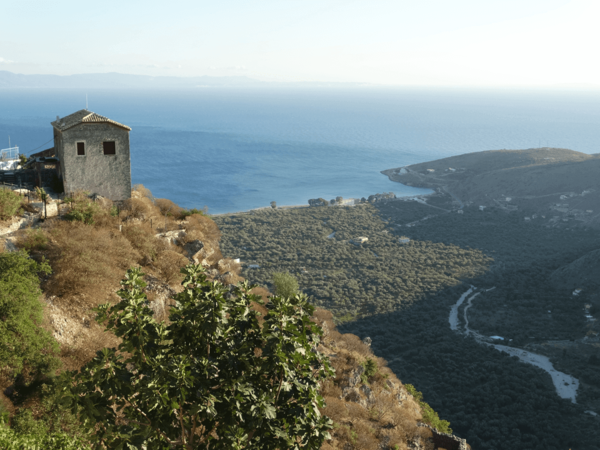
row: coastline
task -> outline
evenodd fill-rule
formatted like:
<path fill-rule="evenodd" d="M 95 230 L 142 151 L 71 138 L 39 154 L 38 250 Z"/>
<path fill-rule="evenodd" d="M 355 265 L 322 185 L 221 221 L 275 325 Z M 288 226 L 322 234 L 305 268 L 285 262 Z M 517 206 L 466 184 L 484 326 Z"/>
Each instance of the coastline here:
<path fill-rule="evenodd" d="M 253 209 L 239 211 L 222 213 L 212 214 L 209 213 L 210 216 L 222 216 L 242 214 L 248 214 L 256 211 L 269 210 L 274 209 L 270 206 L 263 206 L 265 207 L 251 208 Z M 430 193 L 414 195 L 406 195 L 397 197 L 390 199 L 386 199 L 386 201 L 407 201 L 413 199 L 420 199 L 431 196 L 436 193 L 433 189 Z M 277 205 L 277 209 L 290 209 L 313 208 L 308 204 L 299 204 L 295 205 Z M 353 207 L 357 205 L 355 204 L 349 205 L 348 203 L 343 205 L 330 205 L 326 207 Z M 351 199 L 345 199 L 348 200 L 353 200 Z M 355 200 L 360 200 L 358 199 L 352 199 Z"/>

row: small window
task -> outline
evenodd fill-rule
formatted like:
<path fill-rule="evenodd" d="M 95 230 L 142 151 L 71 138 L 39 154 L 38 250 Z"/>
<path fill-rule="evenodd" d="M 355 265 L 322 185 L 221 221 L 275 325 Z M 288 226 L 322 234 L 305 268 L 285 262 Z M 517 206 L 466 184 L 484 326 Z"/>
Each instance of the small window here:
<path fill-rule="evenodd" d="M 80 156 L 84 156 L 85 154 L 85 143 L 83 142 L 77 142 L 77 155 Z"/>
<path fill-rule="evenodd" d="M 116 154 L 115 147 L 115 142 L 113 141 L 109 141 L 107 142 L 103 142 L 103 145 L 104 155 L 114 155 Z"/>

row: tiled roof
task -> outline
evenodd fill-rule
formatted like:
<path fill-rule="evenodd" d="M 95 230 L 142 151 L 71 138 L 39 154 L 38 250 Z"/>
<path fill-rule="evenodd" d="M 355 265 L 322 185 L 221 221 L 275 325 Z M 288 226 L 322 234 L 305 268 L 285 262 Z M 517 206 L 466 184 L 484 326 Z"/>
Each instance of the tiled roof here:
<path fill-rule="evenodd" d="M 64 131 L 82 123 L 109 123 L 127 130 L 131 130 L 131 128 L 127 126 L 95 113 L 84 109 L 67 116 L 59 119 L 51 123 L 58 131 Z"/>

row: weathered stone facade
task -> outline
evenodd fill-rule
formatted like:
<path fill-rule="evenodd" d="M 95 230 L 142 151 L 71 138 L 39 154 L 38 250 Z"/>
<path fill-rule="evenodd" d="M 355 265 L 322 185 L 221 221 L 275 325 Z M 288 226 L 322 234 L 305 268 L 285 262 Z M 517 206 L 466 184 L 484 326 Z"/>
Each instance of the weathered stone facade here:
<path fill-rule="evenodd" d="M 130 128 L 107 118 L 86 110 L 82 110 L 63 118 L 58 118 L 52 123 L 54 130 L 54 147 L 56 155 L 60 159 L 59 177 L 62 178 L 65 192 L 73 192 L 81 190 L 114 200 L 124 200 L 131 197 L 131 179 L 129 134 Z"/>

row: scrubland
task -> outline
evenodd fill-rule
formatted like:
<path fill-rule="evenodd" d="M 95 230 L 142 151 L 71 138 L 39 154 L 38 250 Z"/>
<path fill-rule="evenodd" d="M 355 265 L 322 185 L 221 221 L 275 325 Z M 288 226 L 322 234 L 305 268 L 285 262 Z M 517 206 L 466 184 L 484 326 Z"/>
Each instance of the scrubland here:
<path fill-rule="evenodd" d="M 126 269 L 140 266 L 145 274 L 146 294 L 156 319 L 167 322 L 174 294 L 182 290 L 180 269 L 191 261 L 204 265 L 209 279 L 228 285 L 242 281 L 240 264 L 220 254 L 221 231 L 213 220 L 200 211 L 182 209 L 167 199 L 156 199 L 142 186 L 137 186 L 130 200 L 119 206 L 104 199 L 91 199 L 84 193 L 78 193 L 64 204 L 63 216 L 49 219 L 35 227 L 16 232 L 10 239 L 19 248 L 21 253 L 0 249 L 0 261 L 31 261 L 24 273 L 31 282 L 30 301 L 37 313 L 19 319 L 31 324 L 39 335 L 22 347 L 22 365 L 4 363 L 0 383 L 0 416 L 12 426 L 9 430 L 0 424 L 0 439 L 24 444 L 37 442 L 50 449 L 86 447 L 86 436 L 76 416 L 63 408 L 54 389 L 54 374 L 67 370 L 76 370 L 93 358 L 100 349 L 119 346 L 119 339 L 96 322 L 93 309 L 106 302 L 113 304 L 119 300 L 115 294 Z M 318 349 L 330 359 L 336 375 L 322 385 L 321 394 L 327 403 L 321 412 L 333 419 L 332 437 L 323 444 L 323 449 L 381 449 L 433 448 L 432 429 L 449 432 L 449 423 L 443 420 L 427 405 L 414 387 L 402 384 L 388 367 L 386 361 L 376 356 L 370 347 L 353 334 L 337 332 L 331 312 L 317 308 L 312 320 L 324 329 L 324 337 Z M 24 350 L 45 341 L 44 360 L 40 362 Z M 252 291 L 267 302 L 272 293 L 264 282 Z M 10 309 L 15 293 L 7 291 L 0 293 L 3 310 Z M 264 306 L 255 304 L 254 308 L 264 316 L 268 312 Z M 9 278 L 1 280 L 3 290 L 12 284 Z M 19 204 L 11 206 L 13 215 L 19 213 Z M 434 428 L 419 426 L 420 422 Z"/>

